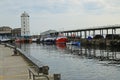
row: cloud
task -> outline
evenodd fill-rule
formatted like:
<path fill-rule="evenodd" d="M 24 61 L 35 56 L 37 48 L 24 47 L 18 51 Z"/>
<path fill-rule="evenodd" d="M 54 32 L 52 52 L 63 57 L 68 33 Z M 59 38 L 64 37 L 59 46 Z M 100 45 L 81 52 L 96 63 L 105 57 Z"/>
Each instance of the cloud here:
<path fill-rule="evenodd" d="M 105 11 L 107 14 L 112 14 L 112 15 L 116 14 L 120 14 L 120 7 L 119 3 L 120 5 L 120 0 L 113 0 L 115 1 L 111 0 L 106 0 L 105 2 L 104 0 L 105 6 L 106 4 Z"/>
<path fill-rule="evenodd" d="M 68 29 L 81 28 L 84 26 L 90 26 L 100 24 L 102 25 L 110 23 L 113 24 L 119 23 L 120 16 L 119 18 L 120 10 L 120 0 L 0 0 L 0 10 L 1 16 L 0 14 L 1 20 L 0 18 L 1 25 L 19 26 L 20 26 L 20 16 L 25 10 L 30 16 L 30 25 L 32 30 L 35 30 L 32 32 L 38 31 L 39 33 L 39 30 L 37 29 L 37 30 L 32 26 L 36 26 L 37 27 L 35 28 L 40 28 L 37 26 L 41 26 L 41 29 L 44 30 L 49 29 L 53 27 L 55 29 L 59 29 L 62 27 L 67 30 Z M 75 26 L 77 27 L 72 27 Z M 80 27 L 81 25 L 82 27 Z"/>
<path fill-rule="evenodd" d="M 99 2 L 101 1 L 97 1 L 94 0 L 90 1 L 86 1 L 83 3 L 83 7 L 84 5 L 85 9 L 90 10 L 96 10 L 101 9 L 105 6 L 101 3 Z"/>
<path fill-rule="evenodd" d="M 18 11 L 27 10 L 31 12 L 34 11 L 32 12 L 47 13 L 54 13 L 52 14 L 56 13 L 54 14 L 65 13 L 69 13 L 71 12 L 74 13 L 72 12 L 77 13 L 87 13 L 85 12 L 93 13 L 97 13 L 95 12 L 100 13 L 98 12 L 103 13 L 108 11 L 109 12 L 118 12 L 116 11 L 120 9 L 120 1 L 118 0 L 113 0 L 115 1 L 111 0 L 11 0 L 13 1 L 9 0 L 3 0 L 1 1 L 0 2 L 0 7 L 4 8 L 0 10 L 0 12 L 6 11 L 7 13 L 8 9 L 10 11 L 15 11 L 13 12 Z"/>

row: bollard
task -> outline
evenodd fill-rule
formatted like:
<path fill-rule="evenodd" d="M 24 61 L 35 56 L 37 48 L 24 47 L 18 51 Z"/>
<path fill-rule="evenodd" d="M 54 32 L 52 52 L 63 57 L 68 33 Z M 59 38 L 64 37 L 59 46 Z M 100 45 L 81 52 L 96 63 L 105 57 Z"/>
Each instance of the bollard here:
<path fill-rule="evenodd" d="M 17 50 L 15 46 L 13 53 L 14 52 L 15 53 L 11 56 L 17 56 Z"/>
<path fill-rule="evenodd" d="M 59 74 L 54 74 L 54 80 L 61 80 L 61 75 Z"/>
<path fill-rule="evenodd" d="M 6 47 L 7 47 L 7 44 L 3 45 Z"/>
<path fill-rule="evenodd" d="M 49 68 L 48 66 L 43 66 L 42 69 L 42 73 L 48 75 L 49 74 L 49 70 L 48 72 Z"/>
<path fill-rule="evenodd" d="M 17 55 L 17 51 L 16 46 L 14 50 L 14 55 Z"/>

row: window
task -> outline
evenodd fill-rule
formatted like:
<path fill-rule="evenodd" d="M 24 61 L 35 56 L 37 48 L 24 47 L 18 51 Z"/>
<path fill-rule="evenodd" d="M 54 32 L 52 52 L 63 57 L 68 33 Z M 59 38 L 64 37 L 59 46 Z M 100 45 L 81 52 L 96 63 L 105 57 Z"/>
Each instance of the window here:
<path fill-rule="evenodd" d="M 25 21 L 22 22 L 25 24 Z"/>

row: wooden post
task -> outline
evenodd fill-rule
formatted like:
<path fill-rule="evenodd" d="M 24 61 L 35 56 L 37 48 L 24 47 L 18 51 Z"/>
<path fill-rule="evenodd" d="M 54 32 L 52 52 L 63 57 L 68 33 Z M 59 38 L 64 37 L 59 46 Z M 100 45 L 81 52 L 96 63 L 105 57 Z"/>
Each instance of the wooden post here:
<path fill-rule="evenodd" d="M 95 35 L 95 30 L 93 30 L 93 38 Z"/>
<path fill-rule="evenodd" d="M 84 31 L 85 38 L 86 40 L 87 33 L 86 35 L 86 31 Z"/>
<path fill-rule="evenodd" d="M 48 75 L 49 73 L 49 67 L 47 66 L 43 66 L 42 69 L 43 74 L 44 74 Z"/>
<path fill-rule="evenodd" d="M 61 75 L 59 74 L 54 74 L 54 80 L 61 80 Z"/>

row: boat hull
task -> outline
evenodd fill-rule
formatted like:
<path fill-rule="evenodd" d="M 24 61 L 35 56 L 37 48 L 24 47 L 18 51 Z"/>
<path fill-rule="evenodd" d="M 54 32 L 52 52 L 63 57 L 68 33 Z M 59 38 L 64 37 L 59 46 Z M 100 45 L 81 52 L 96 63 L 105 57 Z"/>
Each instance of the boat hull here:
<path fill-rule="evenodd" d="M 63 43 L 63 44 L 67 42 L 69 40 L 65 37 L 60 37 L 56 39 L 56 43 L 58 44 L 59 43 Z"/>
<path fill-rule="evenodd" d="M 32 41 L 32 39 L 16 39 L 15 42 L 18 43 L 31 43 Z"/>

